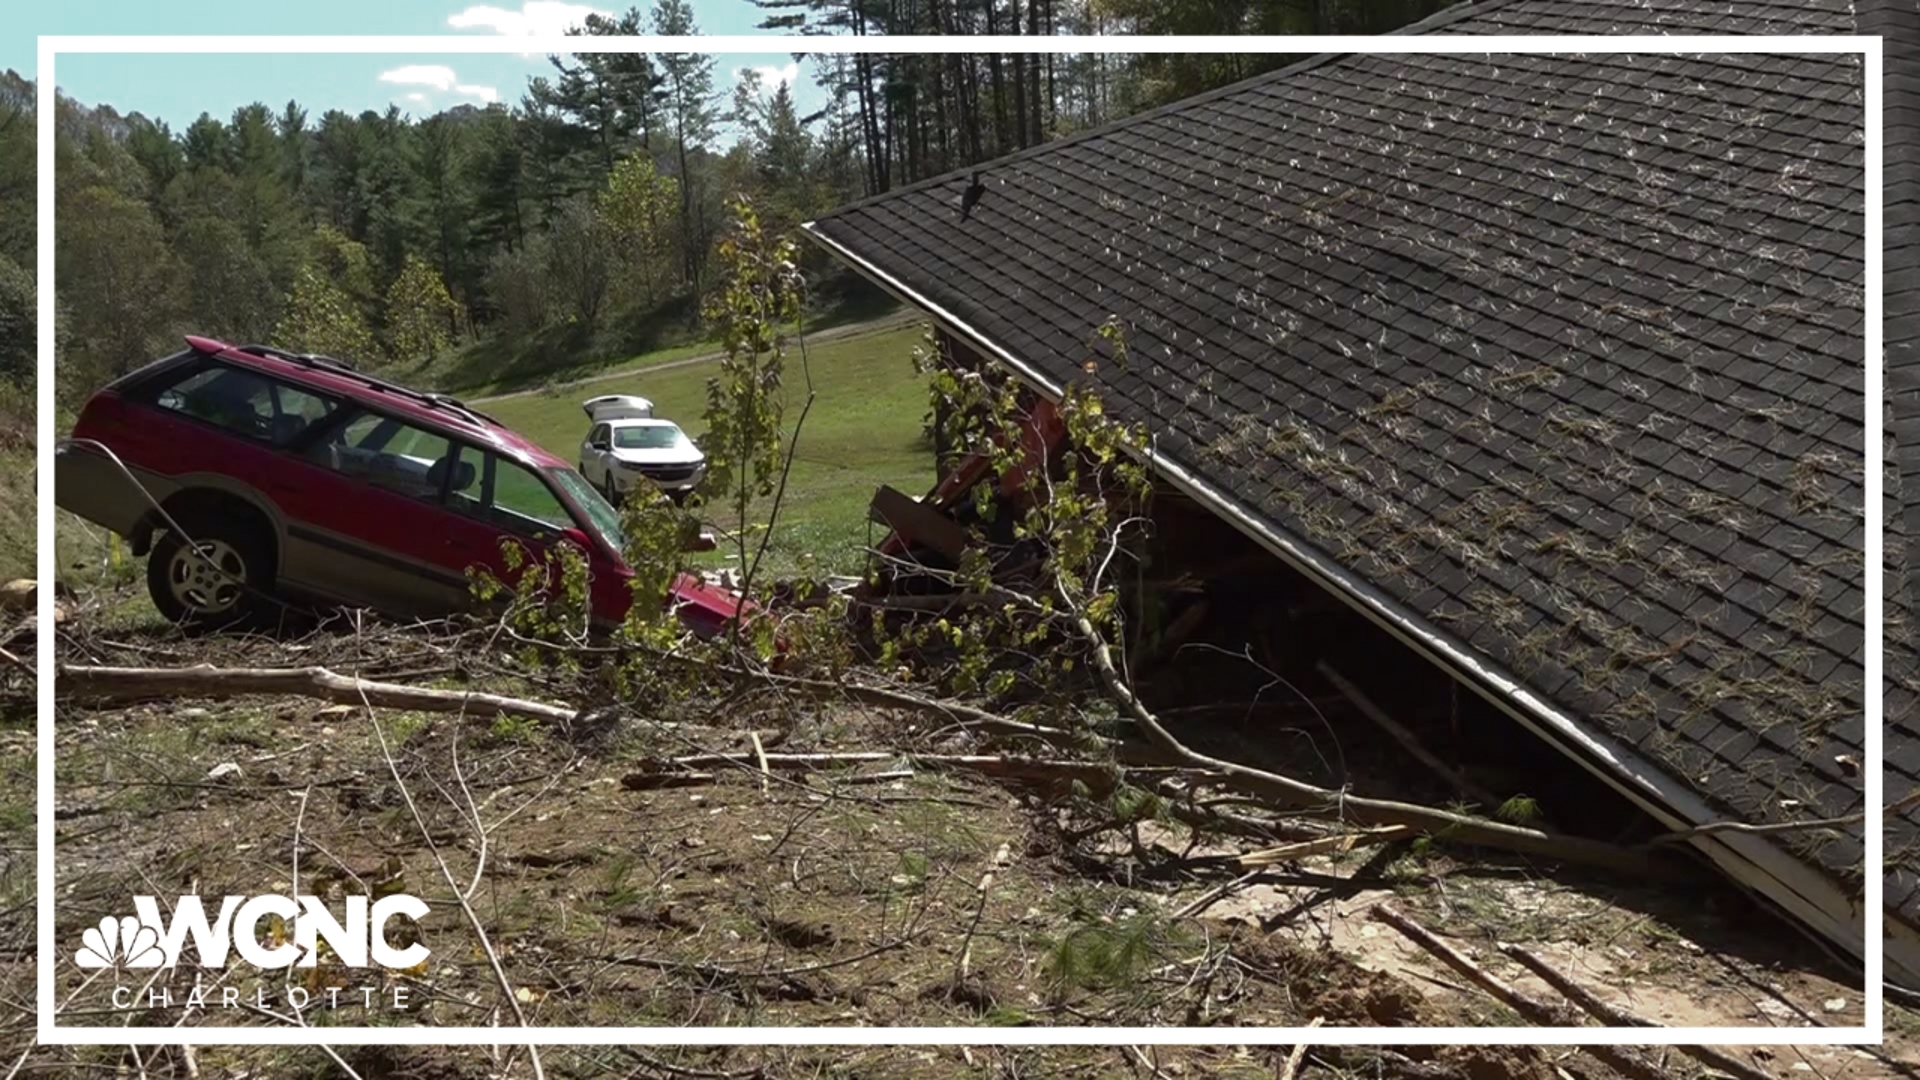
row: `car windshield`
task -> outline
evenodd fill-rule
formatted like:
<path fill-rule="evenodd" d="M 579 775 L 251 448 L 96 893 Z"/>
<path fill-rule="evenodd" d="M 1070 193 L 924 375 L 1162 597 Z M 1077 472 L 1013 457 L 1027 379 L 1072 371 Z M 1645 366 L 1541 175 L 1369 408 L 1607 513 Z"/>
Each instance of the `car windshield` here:
<path fill-rule="evenodd" d="M 593 528 L 610 547 L 624 558 L 625 542 L 618 514 L 599 491 L 590 484 L 575 470 L 562 467 L 549 469 L 550 473 L 565 491 L 586 513 Z"/>
<path fill-rule="evenodd" d="M 674 449 L 688 446 L 689 440 L 676 425 L 637 425 L 616 428 L 613 433 L 613 445 L 619 449 Z"/>

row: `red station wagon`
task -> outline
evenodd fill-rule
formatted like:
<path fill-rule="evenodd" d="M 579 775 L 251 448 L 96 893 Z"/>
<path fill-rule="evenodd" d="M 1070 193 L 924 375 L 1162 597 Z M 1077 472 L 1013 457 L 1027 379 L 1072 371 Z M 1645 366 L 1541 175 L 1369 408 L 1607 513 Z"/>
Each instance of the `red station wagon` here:
<path fill-rule="evenodd" d="M 590 604 L 596 624 L 618 624 L 630 608 L 632 569 L 623 561 L 619 515 L 572 467 L 524 437 L 452 398 L 377 379 L 330 358 L 188 336 L 187 349 L 116 380 L 90 398 L 56 457 L 56 504 L 126 538 L 136 556 L 149 553 L 148 590 L 162 615 L 188 627 L 209 628 L 249 621 L 281 596 L 367 607 L 405 618 L 443 616 L 471 603 L 467 568 L 483 567 L 509 582 L 501 538 L 516 538 L 537 555 L 567 542 L 586 552 L 591 572 Z M 683 616 L 702 630 L 725 623 L 738 600 L 687 575 L 674 588 Z M 170 516 L 209 558 L 200 558 L 166 522 Z"/>

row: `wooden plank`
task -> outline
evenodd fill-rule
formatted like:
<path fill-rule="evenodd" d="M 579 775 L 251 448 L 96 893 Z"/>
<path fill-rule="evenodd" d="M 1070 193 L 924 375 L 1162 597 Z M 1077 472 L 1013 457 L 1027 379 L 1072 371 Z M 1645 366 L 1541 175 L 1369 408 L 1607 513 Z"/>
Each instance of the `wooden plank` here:
<path fill-rule="evenodd" d="M 904 539 L 922 544 L 951 559 L 958 560 L 968 544 L 967 532 L 964 528 L 939 512 L 886 485 L 882 485 L 876 492 L 870 505 L 870 512 L 875 520 L 889 526 Z"/>

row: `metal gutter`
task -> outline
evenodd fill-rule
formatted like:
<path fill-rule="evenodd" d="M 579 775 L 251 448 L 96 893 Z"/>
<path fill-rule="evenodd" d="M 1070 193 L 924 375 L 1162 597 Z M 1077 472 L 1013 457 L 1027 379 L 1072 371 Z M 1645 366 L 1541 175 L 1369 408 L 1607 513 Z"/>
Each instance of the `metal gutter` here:
<path fill-rule="evenodd" d="M 1456 677 L 1526 728 L 1583 765 L 1660 822 L 1677 830 L 1721 820 L 1704 801 L 1649 761 L 1532 692 L 1515 677 L 1417 617 L 1373 585 L 1355 577 L 1299 539 L 1273 526 L 1200 476 L 1150 448 L 1134 454 L 1177 487 L 1428 660 Z M 1864 897 L 1849 897 L 1832 881 L 1759 836 L 1724 831 L 1698 836 L 1689 841 L 1736 883 L 1765 897 L 1813 934 L 1863 963 L 1865 955 Z M 1063 388 L 948 310 L 821 232 L 814 221 L 800 227 L 813 241 L 906 304 L 923 310 L 945 329 L 998 360 L 1035 389 L 1058 400 Z M 1920 933 L 1894 919 L 1885 919 L 1887 938 L 1883 943 L 1889 978 L 1911 985 L 1920 984 Z M 1878 824 L 1871 808 L 1867 822 Z"/>

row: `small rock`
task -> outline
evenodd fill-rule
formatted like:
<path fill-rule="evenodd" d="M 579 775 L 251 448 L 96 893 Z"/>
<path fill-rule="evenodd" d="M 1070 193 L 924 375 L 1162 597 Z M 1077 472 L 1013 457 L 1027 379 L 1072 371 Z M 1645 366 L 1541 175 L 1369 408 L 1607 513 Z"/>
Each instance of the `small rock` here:
<path fill-rule="evenodd" d="M 1814 1071 L 1812 1066 L 1808 1062 L 1801 1061 L 1793 1063 L 1790 1067 L 1790 1071 L 1794 1072 L 1809 1073 Z"/>
<path fill-rule="evenodd" d="M 1755 1047 L 1752 1052 L 1752 1056 L 1756 1059 L 1762 1061 L 1767 1061 L 1772 1060 L 1775 1056 L 1774 1052 L 1768 1048 L 1764 1047 Z"/>
<path fill-rule="evenodd" d="M 231 776 L 236 778 L 243 775 L 243 771 L 237 763 L 227 762 L 217 765 L 207 773 L 207 780 L 219 780 Z"/>
<path fill-rule="evenodd" d="M 1838 1013 L 1845 1012 L 1848 1007 L 1848 1003 L 1846 999 L 1844 997 L 1827 999 L 1823 1003 L 1823 1007 L 1826 1012 L 1833 1013 Z"/>
<path fill-rule="evenodd" d="M 0 609 L 9 612 L 26 612 L 34 609 L 37 596 L 37 586 L 35 581 L 30 579 L 17 579 L 7 582 L 4 586 L 0 586 Z"/>
<path fill-rule="evenodd" d="M 181 718 L 192 719 L 203 718 L 209 715 L 209 711 L 205 708 L 191 707 L 178 710 L 176 715 Z"/>

